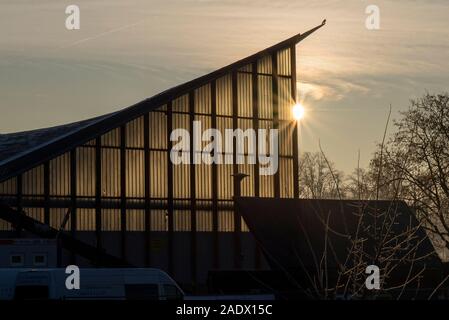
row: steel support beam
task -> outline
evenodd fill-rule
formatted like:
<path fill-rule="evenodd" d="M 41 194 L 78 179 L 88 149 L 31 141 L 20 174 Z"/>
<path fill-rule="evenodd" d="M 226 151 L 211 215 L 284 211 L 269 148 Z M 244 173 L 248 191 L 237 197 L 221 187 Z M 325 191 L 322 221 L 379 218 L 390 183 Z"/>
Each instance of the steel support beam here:
<path fill-rule="evenodd" d="M 149 123 L 149 113 L 144 115 L 144 169 L 145 181 L 144 179 L 145 187 L 145 241 L 144 250 L 145 264 L 147 267 L 151 266 L 151 211 L 150 186 L 151 182 L 150 177 L 150 143 L 149 136 L 150 132 Z"/>
<path fill-rule="evenodd" d="M 219 269 L 219 245 L 218 222 L 218 168 L 215 162 L 212 165 L 212 222 L 213 244 L 213 262 L 212 264 L 214 269 Z M 211 128 L 217 128 L 217 108 L 216 85 L 216 80 L 211 81 L 211 111 L 212 115 L 211 122 Z"/>
<path fill-rule="evenodd" d="M 101 141 L 101 137 L 97 137 L 95 141 L 95 228 L 96 246 L 98 250 L 102 250 L 102 206 L 101 202 L 102 192 L 102 187 L 101 183 L 102 179 L 102 156 Z"/>
<path fill-rule="evenodd" d="M 174 212 L 173 205 L 174 207 L 173 198 L 173 165 L 170 158 L 170 154 L 172 147 L 172 140 L 171 142 L 170 137 L 173 127 L 172 101 L 167 104 L 167 178 L 168 182 L 167 197 L 168 205 L 167 212 L 168 234 L 168 243 L 167 247 L 168 261 L 168 271 L 170 275 L 173 275 L 174 268 L 173 259 L 173 233 L 174 229 L 173 216 Z"/>
<path fill-rule="evenodd" d="M 272 60 L 272 88 L 273 110 L 273 129 L 279 129 L 279 108 L 278 85 L 278 79 L 277 56 L 277 52 L 273 52 L 271 56 Z M 279 171 L 278 169 L 274 175 L 274 197 L 279 199 L 280 195 L 280 178 Z"/>
<path fill-rule="evenodd" d="M 257 65 L 258 65 L 257 60 L 252 63 L 251 67 L 252 73 L 252 85 L 253 119 L 253 128 L 256 133 L 256 142 L 259 138 L 258 136 L 259 120 L 259 98 L 258 94 L 259 90 L 258 80 Z M 260 184 L 259 165 L 258 156 L 259 152 L 258 143 L 256 143 L 256 163 L 254 166 L 254 177 L 253 177 L 255 197 L 260 197 Z M 259 269 L 261 266 L 261 252 L 257 242 L 254 239 L 255 246 L 254 255 L 255 259 L 254 264 L 256 269 Z"/>
<path fill-rule="evenodd" d="M 49 205 L 50 199 L 50 176 L 49 161 L 48 161 L 44 163 L 44 192 L 44 223 L 48 225 L 50 224 L 50 209 Z"/>
<path fill-rule="evenodd" d="M 197 277 L 197 249 L 196 226 L 196 176 L 195 171 L 196 167 L 194 163 L 195 154 L 196 150 L 194 150 L 194 139 L 190 139 L 190 203 L 191 207 L 190 214 L 190 233 L 191 265 L 191 273 L 192 281 L 196 287 Z M 191 91 L 189 94 L 189 116 L 190 132 L 193 132 L 193 124 L 195 120 L 195 91 Z"/>
<path fill-rule="evenodd" d="M 299 198 L 299 122 L 294 120 L 293 127 L 294 125 L 292 144 L 293 142 L 293 166 L 294 188 L 294 198 Z M 294 105 L 297 101 L 297 94 L 296 71 L 296 46 L 292 45 L 290 49 L 291 65 L 291 85 L 292 99 Z"/>
<path fill-rule="evenodd" d="M 120 213 L 121 229 L 120 241 L 121 251 L 121 258 L 126 260 L 126 232 L 127 228 L 126 221 L 126 209 L 127 204 L 126 200 L 126 181 L 127 177 L 126 166 L 127 166 L 126 161 L 126 123 L 120 127 L 120 187 L 121 209 Z"/>
<path fill-rule="evenodd" d="M 235 202 L 233 206 L 234 208 L 234 233 L 233 231 L 234 239 L 234 267 L 237 269 L 241 269 L 242 265 L 241 240 L 241 219 L 240 215 L 235 208 Z M 238 128 L 238 84 L 237 71 L 232 71 L 232 104 L 233 114 L 232 118 L 233 122 L 233 128 L 234 130 Z M 234 177 L 239 173 L 238 171 L 237 156 L 236 139 L 233 139 L 233 177 L 234 193 L 234 197 L 240 197 L 240 183 L 234 183 L 238 180 Z"/>
<path fill-rule="evenodd" d="M 76 165 L 77 161 L 76 157 L 77 153 L 76 148 L 70 151 L 70 182 L 71 186 L 70 189 L 71 194 L 70 198 L 71 198 L 70 202 L 71 212 L 70 216 L 71 222 L 71 228 L 70 233 L 72 238 L 76 238 L 77 228 L 77 170 Z M 70 254 L 70 263 L 76 263 L 76 256 L 72 251 Z"/>

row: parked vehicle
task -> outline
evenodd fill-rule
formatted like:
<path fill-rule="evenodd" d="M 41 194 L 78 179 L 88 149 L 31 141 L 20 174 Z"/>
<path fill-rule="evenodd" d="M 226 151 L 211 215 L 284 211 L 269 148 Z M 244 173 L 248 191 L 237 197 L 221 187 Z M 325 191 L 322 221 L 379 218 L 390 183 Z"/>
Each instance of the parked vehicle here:
<path fill-rule="evenodd" d="M 66 280 L 69 275 L 65 273 L 65 268 L 56 268 L 52 269 L 0 269 L 0 300 L 37 300 L 41 299 L 62 300 L 162 300 L 183 299 L 184 292 L 169 275 L 160 269 L 138 268 L 80 269 L 80 288 L 69 290 L 66 286 Z"/>

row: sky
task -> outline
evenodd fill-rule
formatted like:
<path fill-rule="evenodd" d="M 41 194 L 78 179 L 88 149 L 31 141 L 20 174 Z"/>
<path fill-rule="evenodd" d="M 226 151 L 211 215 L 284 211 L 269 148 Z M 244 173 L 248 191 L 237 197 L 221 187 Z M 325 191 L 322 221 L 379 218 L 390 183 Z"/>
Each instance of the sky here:
<path fill-rule="evenodd" d="M 327 25 L 298 45 L 297 50 L 298 93 L 307 110 L 306 116 L 302 122 L 301 151 L 317 151 L 319 141 L 325 153 L 338 169 L 349 173 L 357 166 L 359 149 L 361 167 L 368 164 L 377 142 L 381 141 L 390 104 L 393 109 L 393 118 L 398 118 L 400 110 L 406 110 L 410 100 L 427 93 L 449 92 L 449 0 L 341 0 L 304 1 L 286 0 L 127 0 L 88 0 L 0 0 L 0 133 L 16 132 L 68 123 L 119 110 L 176 85 L 210 72 L 319 24 L 326 18 Z M 81 30 L 67 30 L 65 8 L 71 4 L 80 6 Z M 380 10 L 380 30 L 368 30 L 365 25 L 367 5 L 377 5 Z"/>

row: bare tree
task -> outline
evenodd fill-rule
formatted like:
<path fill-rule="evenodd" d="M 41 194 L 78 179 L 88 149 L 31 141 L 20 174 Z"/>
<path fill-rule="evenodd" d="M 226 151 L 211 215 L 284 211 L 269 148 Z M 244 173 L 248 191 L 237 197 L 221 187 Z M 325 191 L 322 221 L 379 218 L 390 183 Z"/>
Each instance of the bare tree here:
<path fill-rule="evenodd" d="M 416 211 L 419 218 L 432 237 L 435 243 L 440 245 L 442 250 L 449 250 L 449 94 L 440 94 L 436 95 L 426 94 L 422 98 L 412 101 L 408 110 L 402 113 L 402 118 L 395 122 L 396 131 L 387 146 L 384 166 L 388 169 L 383 181 L 383 189 L 388 190 L 400 183 L 399 197 L 407 201 Z M 376 156 L 372 163 L 376 161 Z"/>
<path fill-rule="evenodd" d="M 351 216 L 356 216 L 355 228 L 347 231 L 338 230 L 329 222 L 331 213 L 317 209 L 314 213 L 322 225 L 322 250 L 313 245 L 311 240 L 315 235 L 307 232 L 307 228 L 298 220 L 300 233 L 308 245 L 308 249 L 314 261 L 315 268 L 306 268 L 300 260 L 305 251 L 298 250 L 297 257 L 308 284 L 308 294 L 321 299 L 331 299 L 342 296 L 347 299 L 368 298 L 381 298 L 387 295 L 398 299 L 420 294 L 420 298 L 434 298 L 448 287 L 449 275 L 433 283 L 433 287 L 422 290 L 421 281 L 434 271 L 430 278 L 445 270 L 429 243 L 424 230 L 435 245 L 449 251 L 449 94 L 426 95 L 419 99 L 412 101 L 409 109 L 401 114 L 401 118 L 394 122 L 395 132 L 388 141 L 386 136 L 391 110 L 389 115 L 382 140 L 367 169 L 358 167 L 346 178 L 326 157 L 324 153 L 303 153 L 300 162 L 300 194 L 301 198 L 324 199 L 340 199 L 351 199 L 353 207 Z M 382 270 L 381 277 L 382 291 L 369 291 L 365 285 L 365 268 L 373 263 Z M 404 209 L 397 206 L 403 199 L 412 210 L 406 213 L 410 218 L 410 224 L 404 216 Z M 379 208 L 370 208 L 368 200 L 389 200 Z M 343 255 L 336 253 L 342 245 L 342 238 L 348 251 Z M 437 247 L 440 258 L 445 258 Z M 429 268 L 429 263 L 437 269 Z"/>
<path fill-rule="evenodd" d="M 344 182 L 344 176 L 343 172 L 336 170 L 330 161 L 328 166 L 325 158 L 322 153 L 318 152 L 314 153 L 306 152 L 301 157 L 299 163 L 299 172 L 300 198 L 327 199 L 334 199 L 338 198 L 338 185 L 342 189 Z M 332 176 L 332 172 L 335 176 L 335 180 Z"/>
<path fill-rule="evenodd" d="M 397 189 L 392 191 L 390 201 L 374 202 L 359 199 L 350 202 L 351 212 L 348 212 L 348 202 L 344 203 L 340 197 L 341 207 L 347 206 L 339 212 L 338 206 L 334 208 L 335 212 L 323 210 L 319 204 L 312 213 L 322 224 L 322 234 L 324 246 L 319 248 L 308 238 L 313 238 L 317 230 L 310 230 L 298 219 L 300 234 L 308 245 L 308 249 L 314 258 L 315 268 L 306 268 L 301 262 L 304 251 L 295 253 L 307 279 L 308 294 L 320 299 L 372 299 L 431 298 L 445 283 L 447 279 L 435 284 L 432 292 L 421 290 L 420 283 L 423 277 L 428 276 L 432 272 L 427 265 L 435 255 L 433 249 L 426 244 L 427 239 L 420 223 L 413 217 L 413 213 L 397 199 L 399 193 Z M 369 290 L 366 286 L 366 269 L 368 265 L 376 265 L 381 271 L 380 278 L 381 290 Z M 337 215 L 339 219 L 349 219 L 349 229 L 341 228 L 337 230 L 330 220 L 331 215 Z M 375 183 L 383 180 L 373 178 L 374 174 L 370 178 L 374 183 L 370 190 L 375 194 L 379 188 Z M 328 167 L 337 189 L 339 183 L 335 178 L 332 169 Z M 360 195 L 363 190 L 353 190 L 354 194 Z M 342 246 L 346 248 L 346 254 L 341 254 Z M 401 184 L 395 184 L 398 189 Z"/>
<path fill-rule="evenodd" d="M 416 197 L 417 189 L 410 181 L 410 173 L 403 169 L 418 158 L 410 153 L 417 149 L 415 145 L 409 141 L 402 145 L 395 145 L 394 139 L 400 138 L 398 133 L 388 145 L 385 142 L 390 115 L 389 115 L 385 129 L 383 140 L 367 171 L 358 167 L 348 179 L 345 188 L 346 192 L 345 196 L 357 200 L 352 203 L 353 208 L 350 216 L 356 217 L 351 230 L 334 230 L 329 221 L 330 213 L 317 210 L 313 213 L 318 217 L 323 226 L 324 248 L 319 257 L 316 249 L 308 240 L 310 251 L 315 258 L 315 270 L 304 269 L 312 289 L 310 294 L 323 299 L 342 297 L 346 299 L 369 298 L 382 298 L 386 295 L 398 299 L 404 296 L 410 298 L 420 293 L 420 282 L 424 274 L 429 272 L 426 265 L 435 255 L 433 249 L 425 246 L 423 251 L 423 242 L 428 241 L 422 227 L 427 221 L 417 222 L 411 210 L 405 213 L 409 218 L 409 224 L 404 216 L 404 208 L 401 208 L 399 199 L 412 194 Z M 338 199 L 343 200 L 343 193 L 339 192 L 342 180 L 326 157 L 322 150 L 321 157 L 307 155 L 305 160 L 313 162 L 304 164 L 303 170 L 310 170 L 304 174 L 304 182 L 308 183 L 307 187 L 313 197 L 327 195 L 319 192 L 326 186 L 332 186 L 333 195 L 337 195 Z M 382 270 L 381 277 L 382 291 L 369 291 L 365 285 L 365 271 L 367 266 L 373 264 Z M 431 299 L 448 279 L 446 278 L 440 283 L 436 283 L 433 292 L 425 292 Z M 343 256 L 336 254 L 336 247 L 341 246 L 346 241 L 347 253 Z M 370 200 L 386 199 L 381 208 L 376 207 L 379 202 L 374 202 L 374 209 L 368 204 Z M 308 237 L 306 228 L 299 222 L 303 237 Z M 336 262 L 336 269 L 329 269 L 329 260 Z M 339 217 L 348 216 L 347 212 Z M 402 126 L 399 121 L 396 126 Z M 298 260 L 302 259 L 298 253 Z"/>
<path fill-rule="evenodd" d="M 349 199 L 355 199 L 359 200 L 363 199 L 368 200 L 373 199 L 375 192 L 375 181 L 373 178 L 372 171 L 368 169 L 360 168 L 356 168 L 351 175 L 348 176 L 346 180 L 346 197 Z"/>

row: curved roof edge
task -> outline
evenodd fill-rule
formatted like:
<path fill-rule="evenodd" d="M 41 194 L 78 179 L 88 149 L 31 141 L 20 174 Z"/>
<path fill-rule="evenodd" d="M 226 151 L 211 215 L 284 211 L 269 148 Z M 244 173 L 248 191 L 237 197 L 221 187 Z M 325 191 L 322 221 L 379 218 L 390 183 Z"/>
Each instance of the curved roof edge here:
<path fill-rule="evenodd" d="M 169 89 L 121 110 L 105 115 L 66 125 L 16 133 L 6 134 L 0 134 L 0 145 L 12 145 L 14 141 L 14 137 L 25 137 L 34 134 L 49 134 L 49 139 L 42 143 L 35 145 L 31 143 L 30 147 L 20 151 L 0 160 L 0 182 L 5 180 L 43 163 L 55 157 L 68 151 L 74 147 L 81 145 L 87 142 L 97 136 L 105 133 L 154 109 L 159 107 L 180 96 L 234 70 L 238 69 L 261 57 L 265 56 L 286 47 L 296 45 L 313 33 L 325 25 L 326 19 L 321 24 L 303 33 L 299 33 L 285 40 L 245 58 L 200 77 Z M 56 133 L 57 129 L 61 129 L 61 134 L 53 136 L 50 132 Z"/>

